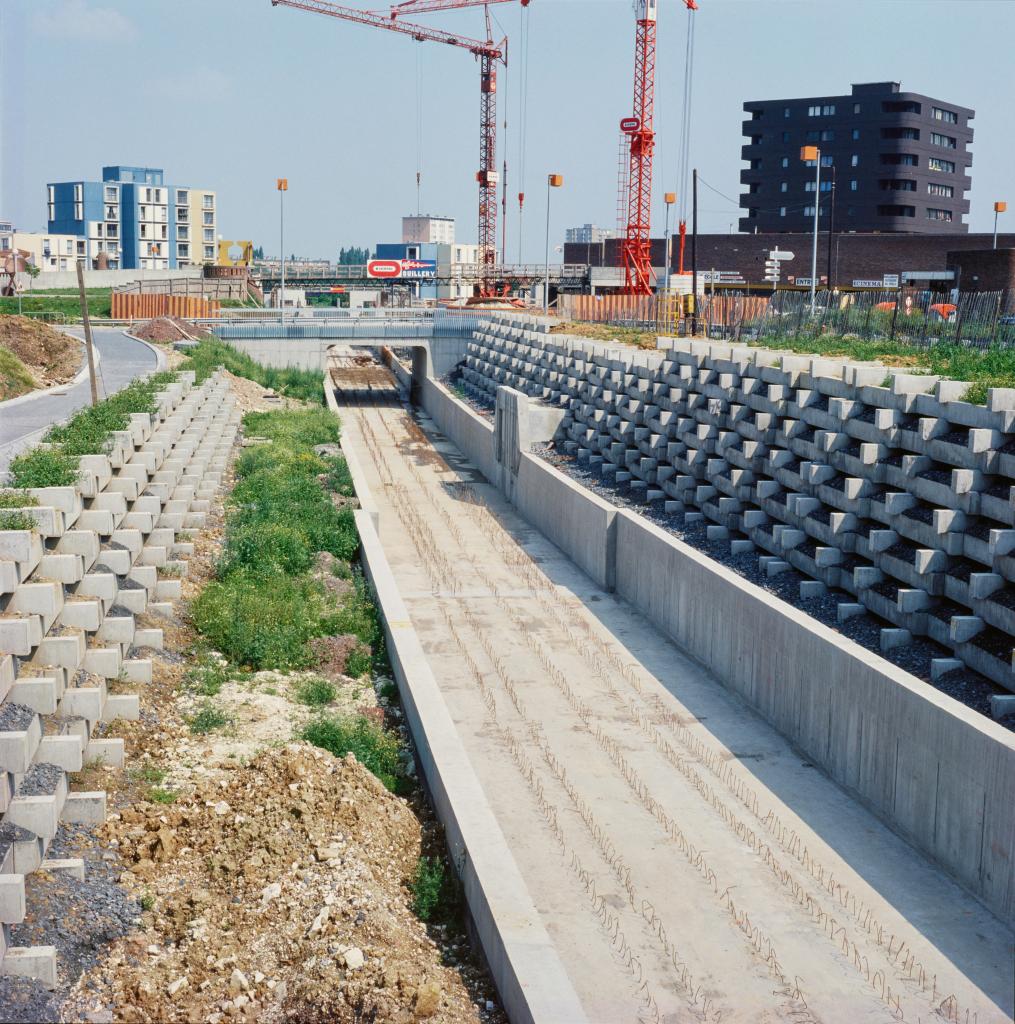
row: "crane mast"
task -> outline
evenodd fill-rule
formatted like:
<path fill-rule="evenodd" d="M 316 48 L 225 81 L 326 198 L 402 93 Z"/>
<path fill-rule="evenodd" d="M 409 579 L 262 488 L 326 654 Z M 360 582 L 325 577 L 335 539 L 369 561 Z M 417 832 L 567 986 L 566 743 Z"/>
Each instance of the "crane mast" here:
<path fill-rule="evenodd" d="M 478 241 L 484 293 L 492 292 L 497 263 L 496 231 L 497 225 L 497 189 L 500 177 L 496 167 L 496 121 L 497 63 L 507 66 L 507 39 L 494 43 L 488 5 L 509 0 L 407 0 L 383 12 L 344 7 L 324 0 L 272 0 L 272 4 L 321 14 L 408 35 L 420 42 L 433 41 L 466 49 L 480 60 L 480 138 L 479 169 L 476 174 L 479 192 Z M 427 26 L 401 20 L 404 14 L 422 14 L 482 5 L 485 9 L 486 41 L 480 41 Z M 530 0 L 521 0 L 524 7 Z"/>

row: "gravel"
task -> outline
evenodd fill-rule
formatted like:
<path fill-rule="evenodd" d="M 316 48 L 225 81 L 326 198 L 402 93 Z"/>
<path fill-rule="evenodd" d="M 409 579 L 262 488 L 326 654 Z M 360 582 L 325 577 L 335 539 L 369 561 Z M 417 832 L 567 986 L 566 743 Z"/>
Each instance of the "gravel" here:
<path fill-rule="evenodd" d="M 62 768 L 52 764 L 39 763 L 31 766 L 23 778 L 18 790 L 18 796 L 22 797 L 39 796 L 47 796 L 55 793 L 66 774 Z"/>
<path fill-rule="evenodd" d="M 706 536 L 708 520 L 686 523 L 683 512 L 665 513 L 661 502 L 648 505 L 632 496 L 629 483 L 617 485 L 603 478 L 600 472 L 548 445 L 533 445 L 532 452 L 616 507 L 630 509 L 751 582 L 920 679 L 975 711 L 990 717 L 990 697 L 1003 691 L 983 676 L 969 669 L 956 670 L 934 681 L 930 676 L 931 659 L 953 656 L 950 652 L 926 637 L 914 637 L 912 642 L 883 653 L 880 649 L 881 630 L 895 625 L 869 612 L 849 618 L 841 624 L 837 622 L 837 607 L 842 601 L 855 602 L 855 596 L 841 591 L 830 591 L 814 599 L 800 600 L 798 583 L 811 578 L 793 569 L 770 579 L 758 563 L 762 550 L 736 555 L 731 554 L 729 540 L 711 541 Z M 899 553 L 906 561 L 913 561 L 915 546 L 901 543 Z M 998 723 L 1015 731 L 1015 716 L 1008 716 Z"/>
<path fill-rule="evenodd" d="M 98 849 L 88 826 L 63 824 L 46 854 L 49 859 L 80 857 L 85 860 L 85 878 L 83 882 L 66 875 L 35 873 L 26 878 L 26 898 L 32 912 L 24 923 L 11 927 L 11 943 L 16 946 L 51 945 L 57 947 L 58 985 L 53 992 L 31 979 L 0 976 L 0 1021 L 21 1024 L 61 1021 L 62 1003 L 81 974 L 95 966 L 106 944 L 128 933 L 140 917 L 142 909 L 117 883 L 121 868 L 117 856 Z"/>
<path fill-rule="evenodd" d="M 0 732 L 21 732 L 27 730 L 37 715 L 34 709 L 24 705 L 12 702 L 8 702 L 0 705 Z"/>

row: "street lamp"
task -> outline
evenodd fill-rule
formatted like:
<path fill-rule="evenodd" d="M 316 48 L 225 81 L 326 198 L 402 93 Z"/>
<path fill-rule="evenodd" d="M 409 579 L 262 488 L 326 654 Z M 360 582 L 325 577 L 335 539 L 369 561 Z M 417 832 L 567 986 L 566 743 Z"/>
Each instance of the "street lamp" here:
<path fill-rule="evenodd" d="M 803 146 L 800 151 L 800 160 L 805 161 L 814 160 L 816 173 L 815 184 L 814 227 L 812 253 L 811 288 L 811 312 L 812 318 L 816 313 L 817 248 L 818 244 L 820 198 L 820 174 L 821 152 L 819 148 L 814 146 Z"/>
<path fill-rule="evenodd" d="M 998 201 L 993 204 L 993 207 L 995 216 L 994 219 L 993 248 L 997 250 L 998 217 L 1000 213 L 1006 212 L 1008 204 L 1004 201 Z"/>
<path fill-rule="evenodd" d="M 664 200 L 666 209 L 665 234 L 665 272 L 664 277 L 666 294 L 669 295 L 671 266 L 671 238 L 669 226 L 670 215 L 670 211 L 676 200 L 676 193 L 672 192 L 664 193 Z"/>
<path fill-rule="evenodd" d="M 284 310 L 285 306 L 285 269 L 284 246 L 284 195 L 288 188 L 288 178 L 277 178 L 277 187 L 280 197 L 280 263 L 281 273 L 280 298 L 280 322 L 283 338 L 285 334 Z"/>
<path fill-rule="evenodd" d="M 550 200 L 551 188 L 563 186 L 563 176 L 558 174 L 547 174 L 547 201 L 546 224 L 545 263 L 544 296 L 543 309 L 544 315 L 548 313 L 549 269 L 549 242 L 550 220 Z"/>

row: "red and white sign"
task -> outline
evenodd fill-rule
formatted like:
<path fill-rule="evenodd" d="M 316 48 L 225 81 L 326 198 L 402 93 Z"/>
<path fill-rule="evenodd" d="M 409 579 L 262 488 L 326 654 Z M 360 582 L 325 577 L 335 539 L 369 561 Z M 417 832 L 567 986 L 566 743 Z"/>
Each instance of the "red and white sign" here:
<path fill-rule="evenodd" d="M 400 277 L 402 272 L 402 261 L 398 260 L 370 260 L 367 264 L 367 276 L 373 278 L 390 279 Z"/>
<path fill-rule="evenodd" d="M 622 118 L 620 124 L 621 131 L 627 133 L 635 133 L 640 129 L 641 125 L 640 119 L 633 116 Z"/>

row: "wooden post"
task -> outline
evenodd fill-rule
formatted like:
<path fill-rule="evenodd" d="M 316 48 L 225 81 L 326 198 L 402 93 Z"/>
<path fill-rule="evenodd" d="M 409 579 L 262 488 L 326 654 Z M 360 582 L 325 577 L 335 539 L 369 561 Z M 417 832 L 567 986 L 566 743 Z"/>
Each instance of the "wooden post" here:
<path fill-rule="evenodd" d="M 82 320 L 83 320 L 89 375 L 92 407 L 98 404 L 98 399 L 93 350 L 93 345 L 84 280 L 83 267 L 83 261 L 77 260 L 76 264 Z"/>

